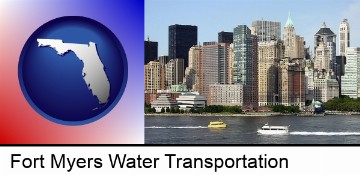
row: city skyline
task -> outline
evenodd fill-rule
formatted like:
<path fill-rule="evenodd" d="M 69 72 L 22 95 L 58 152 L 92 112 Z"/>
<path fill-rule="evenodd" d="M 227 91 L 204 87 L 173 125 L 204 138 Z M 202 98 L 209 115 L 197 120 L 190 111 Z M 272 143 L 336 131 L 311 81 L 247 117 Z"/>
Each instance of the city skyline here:
<path fill-rule="evenodd" d="M 277 21 L 281 23 L 281 35 L 283 35 L 285 24 L 290 11 L 292 20 L 296 29 L 296 34 L 304 37 L 306 42 L 306 47 L 310 47 L 313 54 L 313 39 L 314 35 L 320 28 L 324 21 L 331 30 L 337 35 L 339 34 L 339 28 L 341 21 L 345 18 L 349 20 L 351 35 L 351 47 L 360 47 L 360 31 L 360 24 L 356 23 L 356 19 L 360 17 L 360 13 L 356 12 L 360 10 L 360 0 L 350 0 L 330 2 L 323 0 L 312 1 L 308 0 L 301 1 L 297 0 L 293 1 L 281 0 L 268 1 L 264 0 L 254 0 L 256 1 L 244 0 L 239 1 L 231 0 L 226 1 L 204 0 L 194 0 L 196 1 L 185 0 L 181 1 L 177 0 L 168 1 L 162 0 L 147 0 L 145 3 L 145 40 L 149 37 L 151 41 L 159 42 L 158 55 L 168 55 L 168 27 L 175 24 L 190 25 L 194 25 L 198 26 L 198 42 L 201 43 L 211 41 L 217 41 L 218 33 L 222 31 L 233 32 L 234 28 L 239 25 L 246 25 L 251 29 L 252 21 L 264 19 L 263 20 Z"/>

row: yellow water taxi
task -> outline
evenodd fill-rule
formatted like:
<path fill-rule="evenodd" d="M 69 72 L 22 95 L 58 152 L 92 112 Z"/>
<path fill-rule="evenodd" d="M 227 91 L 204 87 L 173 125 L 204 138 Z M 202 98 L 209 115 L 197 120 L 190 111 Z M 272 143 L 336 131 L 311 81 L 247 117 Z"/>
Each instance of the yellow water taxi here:
<path fill-rule="evenodd" d="M 209 123 L 208 128 L 226 128 L 227 127 L 227 123 L 226 125 L 223 121 L 219 120 L 221 121 L 216 121 L 210 122 L 210 125 Z"/>

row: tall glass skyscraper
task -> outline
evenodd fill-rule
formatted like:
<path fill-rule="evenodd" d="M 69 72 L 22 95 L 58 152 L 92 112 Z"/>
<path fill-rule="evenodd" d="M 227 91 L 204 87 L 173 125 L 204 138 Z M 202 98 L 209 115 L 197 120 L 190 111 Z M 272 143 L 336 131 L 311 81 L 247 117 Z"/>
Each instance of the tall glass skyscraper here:
<path fill-rule="evenodd" d="M 256 39 L 251 34 L 251 30 L 245 25 L 239 25 L 234 28 L 234 33 L 233 37 L 234 43 L 234 50 L 233 73 L 233 80 L 234 84 L 240 84 L 244 85 L 243 91 L 244 97 L 244 105 L 255 104 L 257 103 L 257 94 L 252 93 L 253 91 L 253 87 L 257 82 L 254 76 L 257 76 L 253 64 L 254 64 L 253 59 L 254 59 L 253 54 L 256 54 L 253 49 L 253 44 L 254 44 L 253 40 Z"/>
<path fill-rule="evenodd" d="M 197 26 L 174 24 L 176 25 L 173 25 L 169 26 L 169 59 L 173 59 L 180 58 L 184 59 L 184 64 L 185 68 L 188 67 L 188 56 L 189 50 L 192 46 L 197 45 Z"/>
<path fill-rule="evenodd" d="M 238 25 L 238 26 L 234 28 L 234 70 L 233 74 L 234 78 L 234 82 L 235 84 L 240 83 L 247 85 L 251 85 L 252 83 L 252 45 L 251 30 L 245 25 Z"/>

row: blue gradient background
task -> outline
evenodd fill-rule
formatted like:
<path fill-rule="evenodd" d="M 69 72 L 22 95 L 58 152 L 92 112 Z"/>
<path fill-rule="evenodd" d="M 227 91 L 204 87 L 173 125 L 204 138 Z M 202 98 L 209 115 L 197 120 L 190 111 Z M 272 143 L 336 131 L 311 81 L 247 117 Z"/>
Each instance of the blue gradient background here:
<path fill-rule="evenodd" d="M 42 0 L 6 0 L 0 2 L 0 20 L 2 24 L 0 30 L 0 79 L 1 83 L 0 90 L 0 143 L 121 143 L 144 143 L 143 86 L 143 60 L 144 50 L 143 46 L 144 30 L 144 0 L 121 1 L 57 0 L 50 1 Z M 112 111 L 98 121 L 86 125 L 78 126 L 66 126 L 54 123 L 44 118 L 35 112 L 27 102 L 21 92 L 17 75 L 17 68 L 20 54 L 23 46 L 30 35 L 41 25 L 53 19 L 63 16 L 84 16 L 95 20 L 101 23 L 111 30 L 118 38 L 122 44 L 126 54 L 128 63 L 128 81 L 123 95 L 119 102 Z"/>

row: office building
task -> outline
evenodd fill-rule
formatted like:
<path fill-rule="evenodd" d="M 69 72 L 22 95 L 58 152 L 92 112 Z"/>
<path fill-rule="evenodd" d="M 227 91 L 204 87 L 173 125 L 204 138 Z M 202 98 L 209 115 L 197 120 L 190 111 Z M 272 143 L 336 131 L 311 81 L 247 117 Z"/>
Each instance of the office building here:
<path fill-rule="evenodd" d="M 284 46 L 282 41 L 278 40 L 278 41 L 263 42 L 259 42 L 258 47 L 258 106 L 276 105 L 279 103 L 278 84 L 278 62 L 282 59 L 284 59 Z"/>
<path fill-rule="evenodd" d="M 232 42 L 229 47 L 229 59 L 228 66 L 229 64 L 228 71 L 228 77 L 227 84 L 234 84 L 234 79 L 233 81 L 234 75 L 233 73 L 234 69 L 234 45 Z"/>
<path fill-rule="evenodd" d="M 348 47 L 346 50 L 346 58 L 345 73 L 341 78 L 341 95 L 345 95 L 355 99 L 359 97 L 360 97 L 360 48 L 358 47 Z"/>
<path fill-rule="evenodd" d="M 256 48 L 257 40 L 258 38 L 251 34 L 250 29 L 245 25 L 240 25 L 234 28 L 234 48 L 233 75 L 233 84 L 244 84 L 244 105 L 249 105 L 252 103 L 257 103 L 256 87 L 257 81 L 255 77 L 256 75 L 256 69 L 253 67 L 256 66 L 257 59 Z"/>
<path fill-rule="evenodd" d="M 305 105 L 305 76 L 303 59 L 295 59 L 285 58 L 280 61 L 279 66 L 279 75 L 278 73 L 279 81 L 279 100 L 280 104 L 287 106 L 296 105 L 294 106 L 304 107 Z"/>
<path fill-rule="evenodd" d="M 192 91 L 199 91 L 199 64 L 201 53 L 201 46 L 194 46 L 189 49 L 189 66 L 186 68 L 185 73 L 184 84 L 186 84 L 187 88 L 191 90 Z"/>
<path fill-rule="evenodd" d="M 260 42 L 264 42 L 268 41 L 281 39 L 281 24 L 280 22 L 270 21 L 261 20 L 257 20 L 252 22 L 252 29 L 251 27 L 252 34 L 257 35 L 258 37 L 258 41 Z"/>
<path fill-rule="evenodd" d="M 242 83 L 240 84 L 251 85 L 252 83 L 252 72 L 253 74 L 252 67 L 252 61 L 253 57 L 252 52 L 252 43 L 253 45 L 250 29 L 245 25 L 240 25 L 234 28 L 234 32 L 234 67 L 233 75 L 234 77 L 234 83 L 237 84 Z"/>
<path fill-rule="evenodd" d="M 315 76 L 314 79 L 314 100 L 316 101 L 327 102 L 327 101 L 332 99 L 335 97 L 339 97 L 339 85 L 336 79 L 333 79 L 329 74 L 326 76 L 321 75 L 319 76 Z"/>
<path fill-rule="evenodd" d="M 152 41 L 151 42 L 148 38 L 148 41 L 145 41 L 145 50 L 144 57 L 145 55 L 144 65 L 148 64 L 151 61 L 153 61 L 157 59 L 158 57 L 158 42 Z"/>
<path fill-rule="evenodd" d="M 189 50 L 192 46 L 197 45 L 198 40 L 197 39 L 197 26 L 174 24 L 176 25 L 173 25 L 169 26 L 169 58 L 172 59 L 180 58 L 184 59 L 184 68 L 188 67 L 188 54 Z"/>
<path fill-rule="evenodd" d="M 304 46 L 304 38 L 297 35 L 296 36 L 296 32 L 295 27 L 289 13 L 289 15 L 287 21 L 284 28 L 284 37 L 285 53 L 285 57 L 294 58 L 303 58 L 305 57 Z"/>
<path fill-rule="evenodd" d="M 234 106 L 243 106 L 243 86 L 245 85 L 239 84 L 231 84 L 233 85 L 227 84 L 213 84 L 209 86 L 208 105 L 215 105 Z"/>
<path fill-rule="evenodd" d="M 184 70 L 184 60 L 179 58 L 175 58 L 177 59 L 171 59 L 165 66 L 165 74 L 166 72 L 165 79 L 165 83 L 167 88 L 170 88 L 172 84 L 173 85 L 183 84 Z"/>
<path fill-rule="evenodd" d="M 343 20 L 340 25 L 339 30 L 339 55 L 341 56 L 345 56 L 346 54 L 346 48 L 350 47 L 350 27 L 347 19 L 343 19 Z"/>
<path fill-rule="evenodd" d="M 324 76 L 326 76 L 326 72 L 335 72 L 334 67 L 335 67 L 336 57 L 336 35 L 332 32 L 330 28 L 327 27 L 325 22 L 324 22 L 319 30 L 314 36 L 314 43 L 315 59 L 315 63 L 314 67 L 316 71 L 323 73 Z"/>
<path fill-rule="evenodd" d="M 218 35 L 218 43 L 233 43 L 233 32 L 227 32 L 221 31 L 223 32 L 219 32 Z"/>
<path fill-rule="evenodd" d="M 201 108 L 205 108 L 206 104 L 206 98 L 203 96 L 199 95 L 199 93 L 197 92 L 185 92 L 187 93 L 183 93 L 177 98 L 176 98 L 179 108 L 180 109 L 187 110 Z"/>
<path fill-rule="evenodd" d="M 244 104 L 248 105 L 252 105 L 253 107 L 257 107 L 258 105 L 258 38 L 255 34 L 251 36 L 252 40 L 252 76 L 253 74 L 252 80 L 252 84 L 249 86 L 245 86 L 245 90 L 247 94 L 248 92 L 250 96 L 249 96 L 250 98 L 244 100 Z M 250 88 L 252 90 L 248 91 L 246 90 L 246 88 Z"/>
<path fill-rule="evenodd" d="M 308 101 L 312 101 L 314 98 L 314 72 L 313 68 L 309 67 L 305 67 L 305 75 L 304 80 L 305 78 L 305 100 Z"/>
<path fill-rule="evenodd" d="M 145 92 L 150 93 L 155 93 L 156 91 L 161 89 L 161 73 L 160 64 L 157 60 L 155 61 L 150 61 L 149 63 L 145 65 L 144 72 L 144 78 L 145 84 L 144 82 L 145 88 Z"/>
<path fill-rule="evenodd" d="M 206 45 L 202 46 L 201 50 L 201 54 L 199 62 L 199 91 L 200 95 L 207 97 L 209 90 L 209 85 L 211 84 L 215 84 L 219 82 L 219 53 L 219 47 L 218 43 L 213 45 Z"/>

